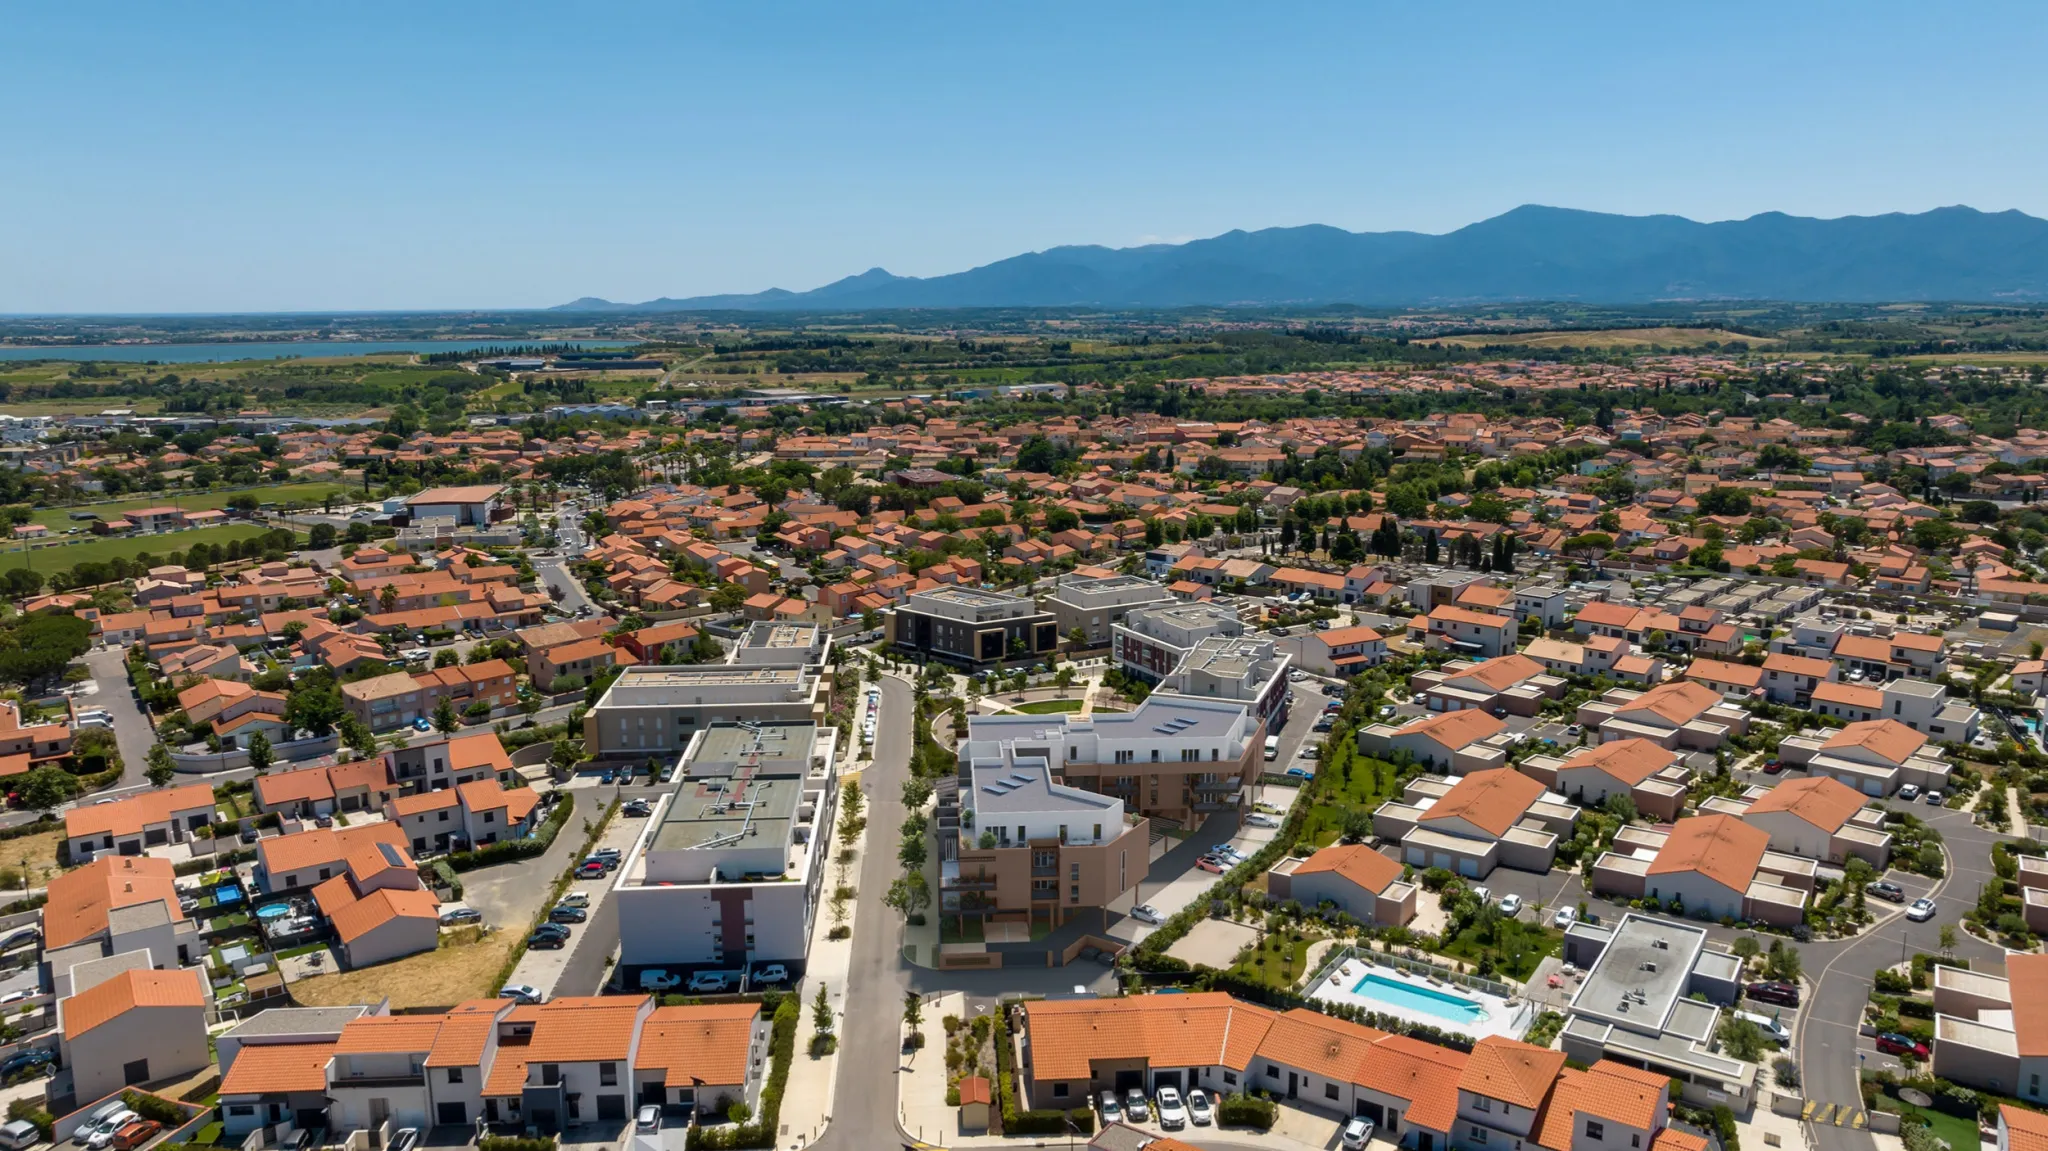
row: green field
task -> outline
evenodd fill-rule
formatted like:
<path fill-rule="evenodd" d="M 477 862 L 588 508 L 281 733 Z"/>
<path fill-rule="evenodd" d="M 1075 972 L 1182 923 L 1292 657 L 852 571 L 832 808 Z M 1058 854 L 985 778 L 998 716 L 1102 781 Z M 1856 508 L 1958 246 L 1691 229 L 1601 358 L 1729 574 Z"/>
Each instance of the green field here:
<path fill-rule="evenodd" d="M 341 495 L 344 489 L 341 483 L 322 481 L 276 485 L 250 489 L 169 493 L 73 506 L 36 508 L 30 521 L 43 524 L 56 534 L 73 527 L 86 527 L 88 522 L 69 519 L 72 512 L 92 512 L 104 520 L 132 510 L 173 505 L 188 511 L 224 509 L 236 495 L 254 494 L 261 503 L 281 505 L 293 501 L 316 507 L 328 494 Z"/>
<path fill-rule="evenodd" d="M 36 571 L 46 573 L 69 569 L 81 563 L 134 557 L 144 553 L 162 557 L 173 551 L 185 551 L 202 542 L 217 546 L 237 540 L 261 536 L 274 528 L 256 524 L 235 524 L 221 527 L 134 537 L 94 537 L 67 544 L 29 548 L 11 547 L 0 553 L 0 568 L 8 569 L 26 566 Z"/>

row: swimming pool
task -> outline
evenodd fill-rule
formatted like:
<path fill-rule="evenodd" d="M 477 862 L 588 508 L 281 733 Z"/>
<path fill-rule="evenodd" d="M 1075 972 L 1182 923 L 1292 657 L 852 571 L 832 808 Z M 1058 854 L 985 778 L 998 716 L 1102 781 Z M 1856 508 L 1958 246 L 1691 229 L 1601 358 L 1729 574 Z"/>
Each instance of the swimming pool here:
<path fill-rule="evenodd" d="M 1366 999 L 1436 1017 L 1457 1025 L 1471 1025 L 1485 1020 L 1488 1014 L 1486 1008 L 1477 1001 L 1463 996 L 1375 973 L 1369 973 L 1352 986 L 1352 993 Z"/>

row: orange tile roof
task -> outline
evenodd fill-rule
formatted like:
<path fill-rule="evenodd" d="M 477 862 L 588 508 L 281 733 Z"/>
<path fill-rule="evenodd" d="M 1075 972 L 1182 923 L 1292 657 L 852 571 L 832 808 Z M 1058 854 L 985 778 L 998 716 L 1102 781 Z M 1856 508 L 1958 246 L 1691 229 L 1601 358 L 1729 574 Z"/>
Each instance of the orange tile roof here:
<path fill-rule="evenodd" d="M 1545 672 L 1544 666 L 1522 653 L 1510 653 L 1486 661 L 1457 673 L 1452 678 L 1456 679 L 1473 678 L 1494 691 L 1501 691 Z"/>
<path fill-rule="evenodd" d="M 132 969 L 124 971 L 80 993 L 63 1000 L 60 1006 L 66 1039 L 71 1040 L 136 1008 L 168 1007 L 175 1008 L 205 1008 L 206 998 L 196 969 L 181 968 L 168 970 Z"/>
<path fill-rule="evenodd" d="M 745 1084 L 754 1026 L 760 1014 L 758 1005 L 751 1003 L 730 1003 L 656 1008 L 644 1023 L 634 1062 L 635 1069 L 663 1069 L 666 1087 L 689 1087 L 694 1082 L 716 1086 Z"/>
<path fill-rule="evenodd" d="M 347 1022 L 343 1027 L 335 1050 L 337 1054 L 352 1053 L 401 1053 L 424 1052 L 432 1050 L 445 1017 L 426 1015 L 407 1016 L 363 1016 Z"/>
<path fill-rule="evenodd" d="M 2006 973 L 2010 986 L 2015 1036 L 2019 1055 L 2024 1058 L 2048 1056 L 2048 954 L 2010 954 L 2007 959 Z"/>
<path fill-rule="evenodd" d="M 2048 1115 L 2009 1104 L 2000 1104 L 1999 1116 L 2008 1136 L 2000 1142 L 2005 1151 L 2048 1151 Z"/>
<path fill-rule="evenodd" d="M 1666 1126 L 1657 1131 L 1652 1139 L 1651 1151 L 1709 1151 L 1709 1144 L 1703 1137 L 1682 1131 L 1674 1127 Z"/>
<path fill-rule="evenodd" d="M 1739 893 L 1747 891 L 1770 839 L 1768 833 L 1728 814 L 1682 818 L 1674 826 L 1646 873 L 1652 875 L 1695 871 Z"/>
<path fill-rule="evenodd" d="M 205 784 L 191 784 L 179 787 L 147 791 L 135 796 L 109 803 L 95 803 L 73 808 L 65 814 L 66 836 L 72 838 L 93 835 L 123 836 L 140 834 L 147 825 L 169 822 L 175 812 L 205 809 L 211 814 L 215 801 L 212 786 Z"/>
<path fill-rule="evenodd" d="M 1650 1071 L 1603 1059 L 1578 1076 L 1575 1110 L 1603 1119 L 1646 1130 L 1654 1127 L 1668 1106 L 1669 1078 Z"/>
<path fill-rule="evenodd" d="M 328 918 L 344 944 L 351 943 L 365 934 L 399 918 L 423 919 L 429 922 L 438 922 L 438 901 L 432 892 L 422 889 L 410 890 L 381 888 L 338 910 Z"/>
<path fill-rule="evenodd" d="M 1814 677 L 1825 681 L 1834 666 L 1826 660 L 1780 653 L 1776 653 L 1766 657 L 1763 666 L 1763 670 Z"/>
<path fill-rule="evenodd" d="M 643 996 L 563 997 L 542 1005 L 531 1041 L 522 1055 L 528 1063 L 557 1063 L 625 1060 L 628 1056 L 640 1009 L 650 998 Z"/>
<path fill-rule="evenodd" d="M 1722 701 L 1719 694 L 1702 684 L 1685 679 L 1655 687 L 1617 709 L 1617 714 L 1623 717 L 1635 712 L 1649 711 L 1673 726 L 1683 726 Z"/>
<path fill-rule="evenodd" d="M 1400 728 L 1398 735 L 1423 735 L 1451 751 L 1456 751 L 1495 734 L 1504 729 L 1505 723 L 1480 709 L 1466 709 L 1413 720 Z"/>
<path fill-rule="evenodd" d="M 1317 850 L 1294 871 L 1295 875 L 1334 872 L 1357 885 L 1363 890 L 1377 894 L 1399 879 L 1403 871 L 1402 865 L 1364 844 L 1350 845 L 1333 845 Z"/>
<path fill-rule="evenodd" d="M 1541 783 L 1511 768 L 1496 768 L 1472 773 L 1464 777 L 1420 817 L 1423 823 L 1456 818 L 1464 820 L 1497 837 L 1509 831 L 1546 790 Z"/>
<path fill-rule="evenodd" d="M 270 1045 L 243 1045 L 217 1090 L 221 1096 L 297 1093 L 324 1093 L 327 1087 L 326 1069 L 335 1052 L 336 1042 Z"/>
<path fill-rule="evenodd" d="M 358 845 L 383 842 L 404 850 L 408 845 L 402 829 L 387 820 L 345 828 L 331 829 L 310 829 L 283 836 L 266 838 L 260 841 L 258 847 L 260 862 L 273 880 L 280 880 L 284 875 L 325 864 L 340 864 Z"/>
<path fill-rule="evenodd" d="M 1377 1040 L 1385 1038 L 1387 1033 L 1302 1008 L 1295 1008 L 1275 1019 L 1256 1049 L 1256 1055 L 1342 1082 L 1350 1081 L 1371 1045 Z"/>
<path fill-rule="evenodd" d="M 1459 1081 L 1468 1057 L 1455 1049 L 1441 1047 L 1404 1036 L 1390 1036 L 1373 1044 L 1357 1068 L 1356 1082 L 1375 1091 L 1409 1101 L 1404 1117 L 1408 1123 L 1448 1134 L 1455 1119 Z"/>
<path fill-rule="evenodd" d="M 1865 806 L 1866 798 L 1855 789 L 1831 777 L 1820 776 L 1786 780 L 1777 784 L 1767 794 L 1751 803 L 1747 815 L 1752 816 L 1763 813 L 1786 811 L 1829 833 L 1836 832 Z"/>
<path fill-rule="evenodd" d="M 1565 1061 L 1564 1053 L 1497 1036 L 1489 1036 L 1477 1041 L 1456 1084 L 1462 1090 L 1531 1109 L 1538 1108 L 1549 1094 Z"/>
<path fill-rule="evenodd" d="M 1694 660 L 1685 673 L 1685 678 L 1730 684 L 1745 688 L 1755 688 L 1763 682 L 1763 668 L 1744 664 L 1705 659 Z"/>
<path fill-rule="evenodd" d="M 500 773 L 512 770 L 510 759 L 495 733 L 489 731 L 449 739 L 447 746 L 450 771 L 459 772 L 487 765 Z"/>
<path fill-rule="evenodd" d="M 1928 742 L 1924 735 L 1896 720 L 1879 719 L 1849 724 L 1825 742 L 1824 751 L 1861 747 L 1894 764 L 1903 764 Z"/>
<path fill-rule="evenodd" d="M 174 865 L 170 860 L 143 856 L 104 856 L 89 864 L 49 879 L 47 903 L 42 911 L 46 948 L 68 947 L 106 929 L 110 910 L 162 900 L 172 921 L 185 920 L 174 885 Z"/>
<path fill-rule="evenodd" d="M 1221 991 L 1173 995 L 1144 995 L 1108 1000 L 1035 1001 L 1025 1005 L 1036 1076 L 1041 1079 L 1090 1079 L 1093 1061 L 1142 1059 L 1164 1066 L 1217 1065 L 1242 1069 L 1278 1016 L 1267 1008 L 1239 1002 Z"/>
<path fill-rule="evenodd" d="M 1853 683 L 1831 682 L 1822 682 L 1815 685 L 1811 698 L 1816 704 L 1827 703 L 1854 707 L 1873 712 L 1881 710 L 1883 705 L 1882 692 L 1875 688 Z"/>
<path fill-rule="evenodd" d="M 1631 788 L 1678 760 L 1676 754 L 1648 740 L 1637 738 L 1628 738 L 1576 750 L 1561 766 L 1560 771 L 1588 767 L 1595 768 Z"/>
<path fill-rule="evenodd" d="M 334 798 L 334 790 L 327 768 L 317 767 L 267 773 L 258 776 L 254 782 L 259 801 L 265 807 L 275 807 L 288 803 L 329 799 Z"/>

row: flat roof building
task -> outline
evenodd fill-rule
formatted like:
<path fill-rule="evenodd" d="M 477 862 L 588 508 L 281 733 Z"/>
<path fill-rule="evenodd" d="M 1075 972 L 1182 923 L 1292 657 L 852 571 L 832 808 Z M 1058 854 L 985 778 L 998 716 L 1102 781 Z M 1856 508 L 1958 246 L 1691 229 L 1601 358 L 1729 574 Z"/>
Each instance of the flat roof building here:
<path fill-rule="evenodd" d="M 1086 646 L 1093 647 L 1109 642 L 1113 629 L 1131 612 L 1155 605 L 1174 602 L 1172 594 L 1158 583 L 1132 575 L 1097 577 L 1067 575 L 1059 578 L 1045 606 L 1053 614 L 1061 637 L 1069 637 L 1078 629 Z"/>
<path fill-rule="evenodd" d="M 584 718 L 585 746 L 598 758 L 669 758 L 686 749 L 697 733 L 717 723 L 795 724 L 823 720 L 825 677 L 805 664 L 733 663 L 677 666 L 628 666 Z M 795 658 L 798 648 L 769 646 L 761 649 Z"/>
<path fill-rule="evenodd" d="M 1052 613 L 1040 609 L 1031 599 L 961 586 L 945 586 L 912 594 L 892 611 L 888 629 L 892 644 L 905 652 L 971 668 L 999 664 L 1014 658 L 1030 658 L 1056 650 L 1060 641 L 1059 625 Z"/>

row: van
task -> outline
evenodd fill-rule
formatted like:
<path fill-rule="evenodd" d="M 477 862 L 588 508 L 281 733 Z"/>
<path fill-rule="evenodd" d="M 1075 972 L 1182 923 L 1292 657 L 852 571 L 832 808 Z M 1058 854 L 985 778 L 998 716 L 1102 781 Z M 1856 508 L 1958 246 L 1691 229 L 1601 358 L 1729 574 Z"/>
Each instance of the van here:
<path fill-rule="evenodd" d="M 1790 1047 L 1791 1035 L 1779 1020 L 1751 1012 L 1738 1012 L 1734 1013 L 1734 1018 L 1753 1024 L 1780 1047 Z"/>
<path fill-rule="evenodd" d="M 1280 740 L 1278 735 L 1270 735 L 1265 739 L 1264 757 L 1265 761 L 1274 761 L 1279 757 Z"/>

